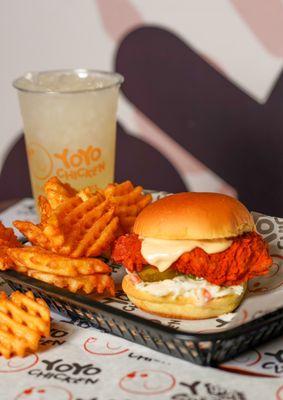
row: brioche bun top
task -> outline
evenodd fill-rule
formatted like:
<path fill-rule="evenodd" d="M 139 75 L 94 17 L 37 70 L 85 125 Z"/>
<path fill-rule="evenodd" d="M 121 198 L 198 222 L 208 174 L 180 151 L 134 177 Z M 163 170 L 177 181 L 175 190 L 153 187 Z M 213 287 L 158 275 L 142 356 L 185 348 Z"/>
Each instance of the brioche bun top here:
<path fill-rule="evenodd" d="M 196 240 L 203 240 L 220 239 L 234 237 L 253 230 L 254 226 L 253 218 L 245 206 L 238 200 L 226 195 L 215 193 L 187 192 L 170 195 L 157 201 L 148 206 L 138 215 L 132 231 L 142 237 L 175 240 L 187 239 Z"/>

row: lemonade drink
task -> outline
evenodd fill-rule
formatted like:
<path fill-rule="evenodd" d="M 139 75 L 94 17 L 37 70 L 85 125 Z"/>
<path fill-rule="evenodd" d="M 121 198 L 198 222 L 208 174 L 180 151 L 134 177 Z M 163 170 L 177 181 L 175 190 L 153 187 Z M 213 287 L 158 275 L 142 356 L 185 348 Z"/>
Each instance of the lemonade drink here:
<path fill-rule="evenodd" d="M 47 179 L 54 175 L 64 182 L 68 182 L 77 189 L 94 184 L 102 188 L 108 183 L 113 181 L 114 175 L 116 128 L 116 114 L 119 88 L 123 80 L 122 75 L 80 69 L 69 71 L 56 71 L 33 73 L 28 73 L 14 82 L 14 86 L 18 89 L 20 106 L 24 125 L 25 139 L 34 198 L 43 193 L 43 186 Z"/>

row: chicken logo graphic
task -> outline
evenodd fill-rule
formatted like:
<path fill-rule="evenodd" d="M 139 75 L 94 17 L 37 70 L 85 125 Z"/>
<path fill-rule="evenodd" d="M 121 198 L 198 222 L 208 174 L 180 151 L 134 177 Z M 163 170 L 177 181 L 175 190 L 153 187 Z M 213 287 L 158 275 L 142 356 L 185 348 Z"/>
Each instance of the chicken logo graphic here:
<path fill-rule="evenodd" d="M 71 393 L 66 389 L 58 386 L 54 386 L 50 385 L 51 386 L 45 386 L 31 387 L 27 388 L 14 399 L 17 400 L 48 400 L 52 399 L 61 400 L 73 400 L 73 397 Z"/>
<path fill-rule="evenodd" d="M 39 358 L 38 358 L 37 354 L 30 354 L 30 355 L 23 358 L 15 357 L 11 359 L 7 360 L 2 357 L 0 357 L 0 374 L 5 373 L 12 373 L 19 372 L 27 370 L 31 368 L 38 363 Z"/>
<path fill-rule="evenodd" d="M 276 400 L 283 400 L 283 386 L 280 386 L 277 391 L 276 394 Z"/>
<path fill-rule="evenodd" d="M 136 394 L 141 395 L 155 395 L 168 392 L 174 387 L 176 382 L 174 376 L 168 372 L 157 370 L 139 370 L 137 371 L 133 371 L 129 373 L 121 379 L 119 383 L 119 387 L 124 391 L 128 393 Z"/>
<path fill-rule="evenodd" d="M 94 355 L 105 356 L 110 356 L 119 355 L 128 352 L 129 349 L 124 346 L 120 345 L 116 339 L 112 337 L 109 341 L 107 336 L 99 338 L 91 337 L 90 337 L 85 341 L 83 346 L 85 351 L 89 353 Z"/>
<path fill-rule="evenodd" d="M 258 277 L 251 280 L 248 284 L 248 290 L 251 292 L 265 292 L 269 291 L 274 290 L 282 285 L 283 281 L 283 274 L 282 267 L 280 270 L 280 266 L 278 262 L 274 262 L 271 267 L 268 274 L 264 276 Z"/>

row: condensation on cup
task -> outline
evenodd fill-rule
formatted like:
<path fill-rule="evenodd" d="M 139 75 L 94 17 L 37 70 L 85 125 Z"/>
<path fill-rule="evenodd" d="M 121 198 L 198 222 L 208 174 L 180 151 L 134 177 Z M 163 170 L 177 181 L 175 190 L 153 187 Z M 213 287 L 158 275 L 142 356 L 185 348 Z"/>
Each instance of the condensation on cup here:
<path fill-rule="evenodd" d="M 15 80 L 13 84 L 18 91 L 21 112 L 23 120 L 26 146 L 34 198 L 43 193 L 43 185 L 51 176 L 55 175 L 64 182 L 68 182 L 77 189 L 90 185 L 96 185 L 102 188 L 114 179 L 116 131 L 116 117 L 119 89 L 124 79 L 120 74 L 82 69 L 69 70 L 38 72 L 30 72 Z"/>

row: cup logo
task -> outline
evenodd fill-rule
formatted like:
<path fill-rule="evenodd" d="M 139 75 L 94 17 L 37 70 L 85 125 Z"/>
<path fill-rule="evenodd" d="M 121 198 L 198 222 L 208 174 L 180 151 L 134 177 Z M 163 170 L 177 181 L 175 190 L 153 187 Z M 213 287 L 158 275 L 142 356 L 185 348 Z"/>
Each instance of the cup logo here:
<path fill-rule="evenodd" d="M 64 148 L 61 152 L 54 153 L 54 159 L 56 162 L 56 174 L 59 179 L 66 180 L 71 179 L 76 180 L 82 178 L 90 178 L 94 177 L 105 170 L 105 162 L 101 159 L 102 155 L 102 151 L 100 147 L 95 147 L 90 145 L 86 148 L 80 148 L 74 151 L 70 151 L 68 148 Z"/>
<path fill-rule="evenodd" d="M 102 148 L 91 145 L 84 148 L 80 148 L 73 150 L 66 148 L 55 153 L 50 154 L 46 148 L 40 144 L 34 142 L 27 145 L 27 150 L 31 174 L 38 180 L 43 181 L 47 180 L 53 173 L 60 179 L 64 181 L 73 180 L 77 180 L 85 178 L 92 178 L 105 171 L 106 167 L 106 163 L 102 158 Z"/>
<path fill-rule="evenodd" d="M 31 143 L 27 145 L 27 151 L 29 162 L 30 170 L 32 175 L 39 180 L 46 180 L 52 174 L 53 170 L 53 162 L 51 157 L 48 151 L 41 145 L 37 143 Z"/>

